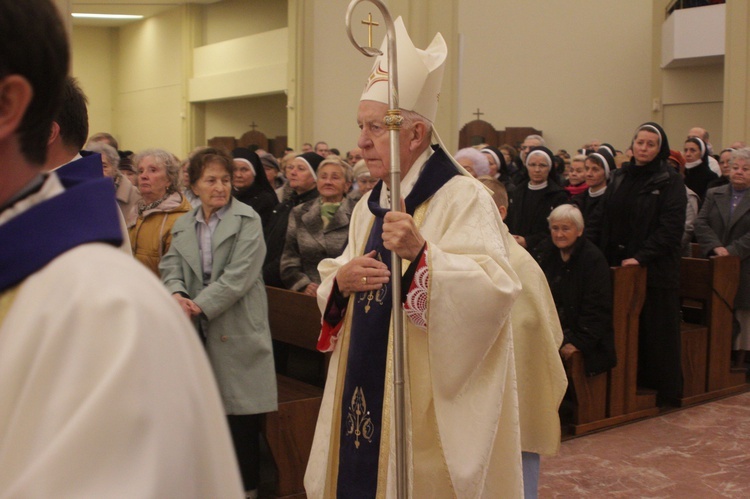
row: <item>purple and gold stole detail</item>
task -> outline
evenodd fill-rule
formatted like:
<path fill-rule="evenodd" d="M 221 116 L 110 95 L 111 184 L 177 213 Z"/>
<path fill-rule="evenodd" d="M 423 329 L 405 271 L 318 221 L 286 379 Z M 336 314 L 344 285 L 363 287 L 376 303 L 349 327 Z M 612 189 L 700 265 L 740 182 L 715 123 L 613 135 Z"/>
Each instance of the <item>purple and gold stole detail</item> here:
<path fill-rule="evenodd" d="M 368 498 L 378 496 L 378 490 L 381 449 L 381 438 L 390 439 L 388 429 L 383 433 L 383 425 L 389 423 L 383 409 L 385 394 L 391 392 L 385 388 L 392 305 L 390 285 L 376 292 L 361 292 L 353 296 L 351 329 L 345 378 L 340 403 L 338 466 L 336 494 L 340 498 Z M 428 161 L 413 190 L 405 200 L 407 212 L 413 216 L 417 207 L 432 197 L 435 192 L 454 176 L 459 174 L 443 151 L 438 149 Z M 390 268 L 391 253 L 382 244 L 383 218 L 388 210 L 378 206 L 383 184 L 381 180 L 370 195 L 368 206 L 375 218 L 363 253 L 375 250 L 378 258 Z M 408 290 L 411 282 L 404 282 L 401 289 Z M 415 272 L 406 271 L 409 281 Z"/>

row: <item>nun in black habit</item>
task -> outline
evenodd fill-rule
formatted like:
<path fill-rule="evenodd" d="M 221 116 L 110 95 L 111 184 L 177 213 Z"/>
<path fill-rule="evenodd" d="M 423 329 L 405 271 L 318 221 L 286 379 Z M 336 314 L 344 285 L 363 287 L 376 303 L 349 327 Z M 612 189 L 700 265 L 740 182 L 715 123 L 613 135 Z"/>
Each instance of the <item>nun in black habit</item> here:
<path fill-rule="evenodd" d="M 660 404 L 673 403 L 682 395 L 679 277 L 681 242 L 684 227 L 687 200 L 685 186 L 681 176 L 667 162 L 670 153 L 667 136 L 661 126 L 648 121 L 637 128 L 632 142 L 633 160 L 615 171 L 604 195 L 588 226 L 588 237 L 600 247 L 611 266 L 639 265 L 647 268 L 647 288 L 645 301 L 640 318 L 638 377 L 639 386 L 656 389 Z"/>

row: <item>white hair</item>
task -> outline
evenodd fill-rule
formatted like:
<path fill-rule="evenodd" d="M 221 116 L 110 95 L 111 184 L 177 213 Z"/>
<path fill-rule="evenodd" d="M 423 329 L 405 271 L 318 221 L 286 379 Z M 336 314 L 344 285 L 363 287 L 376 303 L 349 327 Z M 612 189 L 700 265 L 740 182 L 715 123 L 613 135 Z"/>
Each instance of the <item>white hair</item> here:
<path fill-rule="evenodd" d="M 561 221 L 572 221 L 578 230 L 582 231 L 584 228 L 584 220 L 580 210 L 576 205 L 568 204 L 562 204 L 554 209 L 552 211 L 547 219 L 549 224 Z"/>
<path fill-rule="evenodd" d="M 457 161 L 463 158 L 470 160 L 473 164 L 473 168 L 477 175 L 477 176 L 488 175 L 490 171 L 489 161 L 485 154 L 472 147 L 468 147 L 459 150 L 454 156 Z"/>

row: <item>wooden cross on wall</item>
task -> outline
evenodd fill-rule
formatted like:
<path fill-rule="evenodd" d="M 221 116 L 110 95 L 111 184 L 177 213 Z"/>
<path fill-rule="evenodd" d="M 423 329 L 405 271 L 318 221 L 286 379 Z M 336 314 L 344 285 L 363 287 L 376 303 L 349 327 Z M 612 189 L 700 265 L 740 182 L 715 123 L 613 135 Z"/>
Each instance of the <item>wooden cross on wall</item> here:
<path fill-rule="evenodd" d="M 471 113 L 477 116 L 477 120 L 479 120 L 481 115 L 486 114 L 479 111 L 481 110 L 478 107 L 477 110 L 475 113 Z"/>
<path fill-rule="evenodd" d="M 252 132 L 253 131 L 255 131 L 255 130 L 258 126 L 254 121 L 248 126 L 251 127 Z"/>

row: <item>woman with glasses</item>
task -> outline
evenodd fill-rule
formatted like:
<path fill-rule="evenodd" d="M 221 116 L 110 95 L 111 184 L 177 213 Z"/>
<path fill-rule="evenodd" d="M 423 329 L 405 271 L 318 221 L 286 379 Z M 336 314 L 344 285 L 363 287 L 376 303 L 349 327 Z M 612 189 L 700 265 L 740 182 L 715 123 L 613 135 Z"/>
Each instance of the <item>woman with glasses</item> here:
<path fill-rule="evenodd" d="M 547 148 L 543 146 L 534 146 L 525 156 L 525 166 L 528 173 L 528 180 L 523 184 L 518 186 L 512 194 L 506 222 L 511 233 L 519 244 L 528 250 L 532 249 L 543 240 L 549 237 L 547 218 L 554 208 L 566 202 L 568 197 L 565 190 L 549 178 L 553 162 L 553 153 Z"/>

